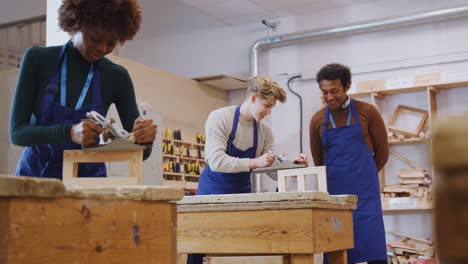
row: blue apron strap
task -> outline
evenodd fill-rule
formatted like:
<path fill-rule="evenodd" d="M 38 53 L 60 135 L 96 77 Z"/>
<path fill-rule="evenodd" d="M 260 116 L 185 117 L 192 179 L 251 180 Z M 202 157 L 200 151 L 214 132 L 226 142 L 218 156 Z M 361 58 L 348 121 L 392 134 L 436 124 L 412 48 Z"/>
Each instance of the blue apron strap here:
<path fill-rule="evenodd" d="M 61 71 L 60 65 L 62 58 L 65 53 L 66 48 L 68 44 L 70 41 L 67 42 L 67 43 L 63 45 L 59 54 L 54 71 L 53 75 L 46 87 L 46 90 L 44 96 L 43 103 L 42 103 L 40 108 L 40 112 L 44 112 L 54 101 L 58 91 L 59 79 L 59 78 Z"/>
<path fill-rule="evenodd" d="M 332 127 L 335 128 L 336 128 L 336 125 L 332 115 L 330 111 L 328 114 L 331 124 L 332 122 Z"/>
<path fill-rule="evenodd" d="M 65 107 L 66 105 L 66 83 L 67 77 L 66 79 L 67 73 L 67 57 L 65 53 L 63 60 L 61 70 L 61 81 L 60 86 L 61 90 L 60 93 L 60 99 L 61 105 Z"/>
<path fill-rule="evenodd" d="M 89 88 L 94 75 L 94 64 L 93 62 L 90 66 L 90 68 L 83 88 L 82 89 L 79 99 L 75 107 L 75 110 L 77 110 L 81 109 L 83 103 L 86 96 L 87 92 Z"/>
<path fill-rule="evenodd" d="M 240 106 L 237 106 L 235 112 L 234 118 L 233 121 L 233 125 L 230 133 L 229 140 L 232 141 L 233 141 L 236 135 L 237 128 L 240 114 Z"/>
<path fill-rule="evenodd" d="M 60 88 L 61 92 L 60 97 L 60 102 L 62 106 L 66 107 L 66 102 L 67 80 L 67 56 L 64 52 L 65 49 L 62 46 L 62 52 L 61 50 L 60 59 L 63 55 L 63 60 L 61 66 L 61 77 Z M 89 70 L 86 80 L 77 103 L 75 107 L 75 110 L 79 110 L 82 106 L 88 90 L 89 88 L 94 75 L 94 63 L 92 63 Z M 53 76 L 51 83 L 55 81 Z M 68 41 L 64 46 L 68 45 Z M 93 84 L 93 90 L 95 86 Z M 55 72 L 54 75 L 55 77 Z"/>
<path fill-rule="evenodd" d="M 258 141 L 258 128 L 256 120 L 254 120 L 254 134 L 253 145 L 252 150 L 250 154 L 250 158 L 255 158 L 257 149 Z"/>
<path fill-rule="evenodd" d="M 346 126 L 349 126 L 350 125 L 351 117 L 351 109 L 348 109 L 347 121 Z M 331 112 L 328 112 L 328 115 L 332 124 L 332 127 L 335 128 L 336 128 L 336 125 L 332 115 Z"/>
<path fill-rule="evenodd" d="M 101 85 L 100 71 L 97 69 L 99 68 L 98 65 L 95 65 L 94 72 L 94 78 L 92 82 L 93 101 L 93 104 L 97 105 L 98 104 L 102 104 L 101 94 L 101 90 L 100 83 Z"/>
<path fill-rule="evenodd" d="M 323 124 L 322 125 L 322 146 L 326 147 L 324 146 L 328 145 L 326 143 L 326 136 L 328 128 L 328 124 L 330 112 L 330 108 L 327 106 L 325 115 Z"/>

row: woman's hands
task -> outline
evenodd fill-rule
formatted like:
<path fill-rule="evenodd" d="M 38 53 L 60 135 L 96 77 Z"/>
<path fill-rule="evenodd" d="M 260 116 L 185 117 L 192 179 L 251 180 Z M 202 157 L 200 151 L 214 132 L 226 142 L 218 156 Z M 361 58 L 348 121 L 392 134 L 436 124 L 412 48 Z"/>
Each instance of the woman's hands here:
<path fill-rule="evenodd" d="M 96 144 L 100 134 L 106 131 L 99 125 L 92 122 L 88 120 L 84 120 L 79 123 L 74 125 L 73 125 L 70 131 L 72 141 L 78 144 L 89 145 Z M 134 122 L 134 128 L 133 130 L 136 143 L 141 144 L 149 144 L 153 143 L 156 137 L 156 133 L 157 125 L 153 123 L 153 120 L 149 119 L 145 119 L 139 116 Z"/>
<path fill-rule="evenodd" d="M 79 123 L 74 125 L 73 125 L 70 131 L 72 141 L 78 144 L 87 145 L 96 144 L 99 134 L 105 131 L 105 129 L 98 125 L 88 120 L 84 120 Z"/>
<path fill-rule="evenodd" d="M 156 134 L 157 126 L 153 121 L 152 119 L 146 119 L 140 116 L 135 121 L 133 130 L 136 143 L 141 144 L 149 144 L 153 143 L 156 137 Z"/>

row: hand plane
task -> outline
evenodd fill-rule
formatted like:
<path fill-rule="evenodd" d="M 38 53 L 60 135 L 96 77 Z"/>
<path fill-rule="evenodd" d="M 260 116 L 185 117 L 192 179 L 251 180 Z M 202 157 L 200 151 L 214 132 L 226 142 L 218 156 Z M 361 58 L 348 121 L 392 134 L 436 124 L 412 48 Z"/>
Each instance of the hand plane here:
<path fill-rule="evenodd" d="M 141 145 L 136 144 L 133 136 L 133 132 L 129 133 L 124 129 L 116 125 L 114 119 L 107 120 L 104 116 L 95 111 L 91 111 L 86 113 L 87 120 L 101 126 L 101 127 L 105 129 L 104 133 L 100 134 L 100 143 L 95 145 L 83 145 L 83 151 L 94 151 L 117 150 L 130 150 L 143 149 L 146 147 Z"/>
<path fill-rule="evenodd" d="M 254 169 L 250 172 L 255 173 L 268 173 L 275 172 L 279 170 L 290 169 L 299 168 L 303 168 L 307 166 L 304 164 L 297 164 L 291 161 L 286 159 L 284 155 L 279 155 L 279 156 L 271 152 L 268 152 L 276 156 L 277 161 L 276 164 L 272 165 L 268 167 Z M 276 180 L 275 175 L 268 175 L 274 180 Z"/>

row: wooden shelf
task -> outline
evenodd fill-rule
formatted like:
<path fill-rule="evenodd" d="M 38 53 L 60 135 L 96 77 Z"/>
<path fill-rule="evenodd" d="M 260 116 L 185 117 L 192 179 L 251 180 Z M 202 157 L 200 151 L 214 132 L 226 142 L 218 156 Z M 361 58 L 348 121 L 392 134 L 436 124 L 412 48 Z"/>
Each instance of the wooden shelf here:
<path fill-rule="evenodd" d="M 186 191 L 196 191 L 198 186 L 198 181 L 189 181 L 192 180 L 197 180 L 201 175 L 193 175 L 185 173 L 163 172 L 163 178 L 162 185 L 169 186 L 182 189 Z M 204 158 L 193 157 L 189 157 L 182 155 L 175 155 L 163 154 L 163 160 L 171 159 L 176 162 L 180 162 L 182 165 L 188 163 L 195 163 L 199 166 L 204 166 L 205 162 Z M 183 145 L 185 148 L 190 149 L 190 152 L 201 148 L 202 149 L 204 148 L 205 144 L 190 142 L 168 138 L 163 138 L 162 141 L 174 145 Z M 165 176 L 166 177 L 172 180 L 168 180 L 164 179 Z M 196 154 L 195 152 L 190 154 Z"/>
<path fill-rule="evenodd" d="M 182 173 L 172 172 L 163 172 L 163 175 L 167 175 L 180 176 L 186 176 Z"/>
<path fill-rule="evenodd" d="M 163 175 L 167 175 L 180 176 L 187 177 L 185 176 L 194 177 L 198 177 L 196 178 L 200 177 L 200 175 L 196 175 L 183 173 L 169 172 L 163 172 Z"/>
<path fill-rule="evenodd" d="M 465 81 L 461 82 L 445 83 L 439 84 L 420 86 L 410 87 L 406 87 L 391 89 L 379 90 L 366 92 L 362 92 L 350 93 L 350 96 L 353 98 L 372 97 L 372 93 L 377 93 L 383 95 L 392 95 L 401 93 L 416 92 L 426 91 L 428 86 L 429 87 L 433 87 L 437 89 L 442 90 L 461 87 L 468 87 L 468 81 Z"/>
<path fill-rule="evenodd" d="M 163 154 L 163 158 L 169 159 L 173 159 L 188 160 L 196 161 L 205 163 L 205 160 L 203 159 L 192 157 L 181 156 L 173 155 Z"/>
<path fill-rule="evenodd" d="M 204 147 L 205 145 L 205 144 L 190 142 L 179 140 L 167 139 L 163 139 L 163 142 L 168 142 L 174 144 L 179 144 L 189 146 L 193 148 L 194 147 Z"/>
<path fill-rule="evenodd" d="M 423 197 L 396 197 L 394 198 L 381 198 L 382 202 L 382 209 L 384 212 L 401 211 L 413 211 L 428 210 L 432 210 L 432 202 L 427 200 L 427 198 Z"/>
<path fill-rule="evenodd" d="M 179 158 L 182 160 L 192 160 L 194 161 L 203 162 L 204 164 L 205 160 L 204 159 L 189 157 L 180 156 Z"/>
<path fill-rule="evenodd" d="M 391 145 L 409 144 L 418 144 L 427 143 L 428 141 L 428 139 L 412 138 L 408 139 L 398 140 L 390 140 L 387 142 Z"/>

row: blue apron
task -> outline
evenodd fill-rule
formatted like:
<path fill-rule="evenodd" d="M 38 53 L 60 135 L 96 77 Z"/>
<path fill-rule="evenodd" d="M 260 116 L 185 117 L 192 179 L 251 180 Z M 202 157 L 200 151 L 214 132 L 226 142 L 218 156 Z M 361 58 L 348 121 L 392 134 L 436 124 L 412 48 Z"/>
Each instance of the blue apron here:
<path fill-rule="evenodd" d="M 327 168 L 327 178 L 328 192 L 333 195 L 346 194 L 352 194 L 358 196 L 357 210 L 353 211 L 354 229 L 354 248 L 348 251 L 348 263 L 355 263 L 378 260 L 387 260 L 385 235 L 379 187 L 378 173 L 374 158 L 365 141 L 356 108 L 352 99 L 348 111 L 347 126 L 337 128 L 328 106 L 323 125 L 323 129 L 322 144 L 324 148 L 324 164 Z M 350 125 L 351 111 L 355 120 L 355 124 Z M 329 118 L 334 128 L 328 129 L 328 124 Z M 327 263 L 327 254 L 325 254 L 325 263 Z"/>
<path fill-rule="evenodd" d="M 197 195 L 223 194 L 246 193 L 251 193 L 251 184 L 250 173 L 249 171 L 236 173 L 224 173 L 212 171 L 208 163 L 200 177 L 197 191 Z M 238 106 L 235 112 L 232 129 L 227 144 L 227 155 L 239 158 L 255 158 L 258 141 L 258 131 L 257 124 L 254 120 L 253 146 L 244 151 L 240 150 L 234 146 L 233 142 L 235 138 L 240 114 L 240 106 Z M 187 262 L 189 264 L 202 264 L 204 255 L 202 254 L 189 254 Z"/>
<path fill-rule="evenodd" d="M 91 64 L 89 72 L 79 99 L 75 108 L 73 109 L 66 107 L 66 94 L 67 56 L 65 51 L 68 43 L 62 46 L 58 60 L 53 74 L 49 83 L 46 87 L 46 91 L 38 113 L 32 117 L 32 123 L 39 126 L 48 126 L 80 123 L 82 119 L 86 118 L 86 112 L 93 111 L 103 114 L 102 108 L 100 80 L 100 72 L 96 70 L 95 63 Z M 30 146 L 25 148 L 22 154 L 17 168 L 15 174 L 19 176 L 29 176 L 62 179 L 63 155 L 63 150 L 78 149 L 82 149 L 81 145 L 71 141 L 63 144 L 49 144 Z M 78 166 L 78 177 L 106 177 L 106 171 L 104 163 L 80 163 Z M 87 91 L 90 86 L 92 86 L 92 103 L 82 107 Z M 54 102 L 58 91 L 60 79 L 60 103 Z"/>

